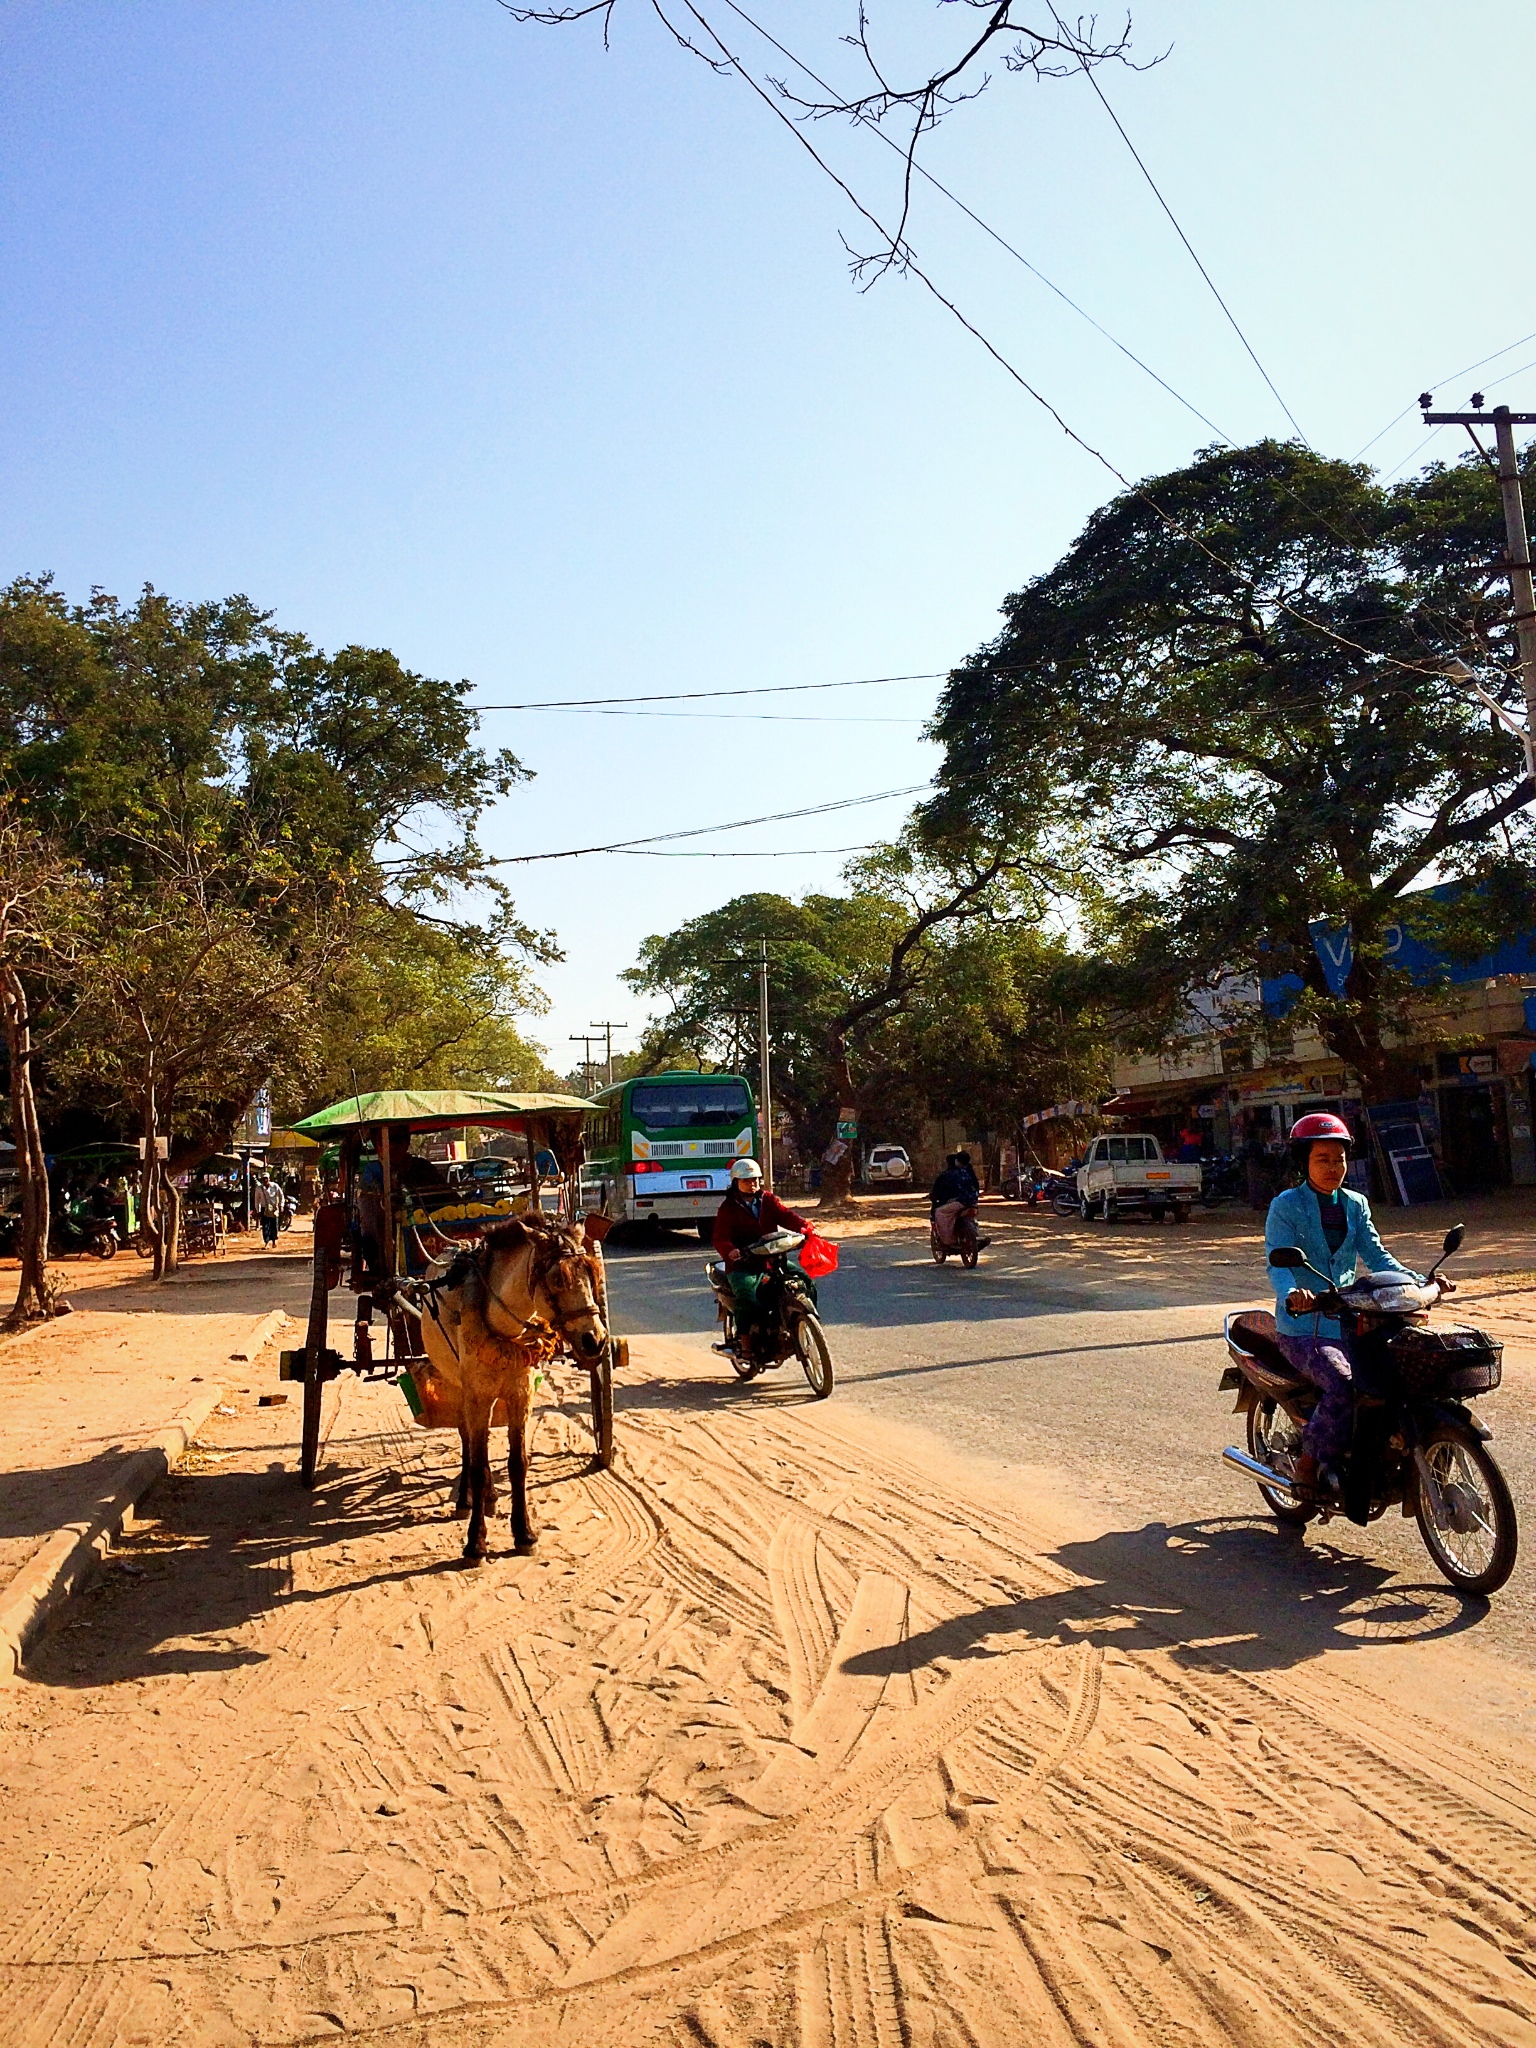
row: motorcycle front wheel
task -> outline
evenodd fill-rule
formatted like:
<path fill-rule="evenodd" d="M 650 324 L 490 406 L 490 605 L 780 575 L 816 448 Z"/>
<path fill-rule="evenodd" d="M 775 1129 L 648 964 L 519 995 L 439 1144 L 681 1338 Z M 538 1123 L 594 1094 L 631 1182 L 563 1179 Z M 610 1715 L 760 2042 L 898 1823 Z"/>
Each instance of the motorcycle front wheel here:
<path fill-rule="evenodd" d="M 813 1394 L 817 1399 L 826 1399 L 833 1390 L 834 1376 L 831 1354 L 822 1326 L 816 1316 L 804 1315 L 797 1320 L 795 1332 L 795 1348 Z"/>
<path fill-rule="evenodd" d="M 941 1243 L 936 1234 L 931 1234 L 931 1251 L 935 1264 L 944 1265 L 948 1255 L 948 1248 Z"/>
<path fill-rule="evenodd" d="M 1514 1504 L 1502 1472 L 1481 1441 L 1463 1424 L 1445 1420 L 1431 1426 L 1423 1442 L 1423 1454 L 1439 1493 L 1446 1526 L 1437 1526 L 1434 1508 L 1422 1479 L 1415 1489 L 1415 1511 L 1422 1539 L 1439 1571 L 1458 1592 L 1488 1596 L 1507 1582 L 1517 1558 L 1518 1534 Z"/>

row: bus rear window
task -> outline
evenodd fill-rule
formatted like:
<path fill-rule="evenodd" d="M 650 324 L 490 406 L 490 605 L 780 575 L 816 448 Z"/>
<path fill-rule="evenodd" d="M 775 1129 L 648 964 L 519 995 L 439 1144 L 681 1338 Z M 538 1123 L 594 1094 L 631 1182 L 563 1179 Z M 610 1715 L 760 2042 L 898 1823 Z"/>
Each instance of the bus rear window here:
<path fill-rule="evenodd" d="M 698 1082 L 676 1082 L 636 1084 L 631 1093 L 631 1114 L 633 1121 L 649 1131 L 688 1129 L 724 1129 L 736 1133 L 749 1121 L 751 1112 L 748 1091 L 740 1081 L 712 1082 L 703 1076 Z"/>

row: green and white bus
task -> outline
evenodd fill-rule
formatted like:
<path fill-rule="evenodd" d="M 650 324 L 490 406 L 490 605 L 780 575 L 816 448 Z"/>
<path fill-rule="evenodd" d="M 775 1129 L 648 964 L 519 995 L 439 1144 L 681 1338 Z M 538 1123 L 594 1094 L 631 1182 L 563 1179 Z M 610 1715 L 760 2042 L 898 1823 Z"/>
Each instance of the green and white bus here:
<path fill-rule="evenodd" d="M 757 1125 L 753 1092 L 745 1078 L 732 1074 L 677 1071 L 628 1079 L 599 1090 L 585 1121 L 586 1163 L 582 1170 L 582 1208 L 603 1213 L 616 1222 L 653 1222 L 659 1225 L 694 1226 L 707 1242 L 716 1211 L 728 1188 L 730 1163 L 757 1150 Z"/>

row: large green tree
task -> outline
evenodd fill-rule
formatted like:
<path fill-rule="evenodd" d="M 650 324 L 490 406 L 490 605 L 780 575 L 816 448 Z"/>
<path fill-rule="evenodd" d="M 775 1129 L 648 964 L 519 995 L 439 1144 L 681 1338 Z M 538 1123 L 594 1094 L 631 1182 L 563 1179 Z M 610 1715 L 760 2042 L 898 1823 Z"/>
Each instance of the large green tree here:
<path fill-rule="evenodd" d="M 1090 915 L 1119 957 L 1125 1011 L 1150 1033 L 1169 1028 L 1192 991 L 1220 989 L 1237 1016 L 1262 977 L 1296 976 L 1304 1011 L 1377 1100 L 1400 1089 L 1412 987 L 1387 961 L 1391 927 L 1447 921 L 1424 893 L 1432 882 L 1463 881 L 1451 939 L 1469 953 L 1532 912 L 1531 788 L 1520 749 L 1446 667 L 1464 659 L 1503 702 L 1518 704 L 1508 595 L 1497 570 L 1502 530 L 1496 482 L 1476 459 L 1385 489 L 1364 467 L 1265 442 L 1204 453 L 1189 467 L 1126 492 L 1097 513 L 1061 562 L 1006 601 L 1004 631 L 950 676 L 933 729 L 946 750 L 928 829 L 1019 832 L 1026 821 L 1045 839 L 1073 840 L 1094 886 Z M 1354 955 L 1343 994 L 1331 993 L 1312 928 L 1350 928 Z"/>
<path fill-rule="evenodd" d="M 776 1104 L 788 1119 L 801 1155 L 815 1159 L 830 1142 L 840 1108 L 853 1107 L 864 1129 L 909 1139 L 928 1113 L 963 1114 L 986 1123 L 1038 1102 L 1062 1061 L 1039 1056 L 1065 1036 L 1054 973 L 1065 971 L 1065 952 L 1039 935 L 1037 886 L 994 849 L 942 856 L 910 838 L 849 866 L 845 895 L 812 894 L 797 902 L 771 893 L 739 897 L 665 935 L 648 939 L 627 978 L 638 993 L 664 996 L 668 1009 L 653 1023 L 644 1048 L 653 1065 L 696 1061 L 755 1073 L 758 1058 L 755 953 L 766 938 L 770 962 L 770 1027 Z M 823 1175 L 823 1199 L 830 1207 L 845 1196 L 855 1163 L 851 1152 Z"/>
<path fill-rule="evenodd" d="M 507 992 L 529 960 L 552 957 L 550 941 L 521 924 L 477 841 L 479 817 L 526 773 L 511 754 L 478 747 L 467 682 L 441 682 L 409 670 L 388 650 L 351 646 L 329 655 L 243 598 L 187 605 L 148 588 L 130 605 L 100 591 L 74 605 L 44 577 L 0 591 L 0 785 L 37 820 L 90 886 L 100 942 L 83 948 L 68 1000 L 76 1019 L 66 1065 L 74 1086 L 121 1113 L 134 1133 L 169 1133 L 172 1170 L 194 1164 L 226 1140 L 258 1080 L 277 1079 L 291 1100 L 328 1078 L 321 1023 L 344 963 L 369 946 L 397 983 L 436 946 L 446 973 L 464 981 L 472 959 Z M 158 1227 L 166 1190 L 150 1157 L 142 1193 L 159 1269 L 175 1245 Z"/>

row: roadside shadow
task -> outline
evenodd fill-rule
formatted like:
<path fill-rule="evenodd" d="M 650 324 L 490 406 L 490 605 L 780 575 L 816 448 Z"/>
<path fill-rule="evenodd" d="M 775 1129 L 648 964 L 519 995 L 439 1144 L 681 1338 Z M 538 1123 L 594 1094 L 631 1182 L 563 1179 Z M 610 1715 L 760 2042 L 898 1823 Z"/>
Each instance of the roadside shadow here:
<path fill-rule="evenodd" d="M 851 1673 L 888 1673 L 944 1658 L 951 1661 L 990 1656 L 1017 1640 L 1068 1637 L 1124 1650 L 1172 1646 L 1181 1658 L 1250 1673 L 1284 1671 L 1329 1651 L 1359 1650 L 1386 1642 L 1425 1642 L 1452 1637 L 1476 1626 L 1488 1611 L 1487 1601 L 1462 1598 L 1441 1582 L 1404 1583 L 1389 1565 L 1337 1549 L 1315 1536 L 1306 1543 L 1270 1522 L 1231 1516 L 1170 1525 L 1159 1522 L 1064 1545 L 1048 1555 L 1082 1583 L 1051 1594 L 976 1609 L 894 1645 L 855 1654 L 842 1667 Z"/>
<path fill-rule="evenodd" d="M 645 1379 L 615 1383 L 615 1413 L 642 1411 L 706 1414 L 739 1409 L 745 1401 L 778 1408 L 804 1405 L 816 1401 L 797 1361 L 791 1360 L 748 1381 L 737 1378 L 726 1360 L 719 1359 L 719 1379 L 649 1373 Z"/>
<path fill-rule="evenodd" d="M 273 1253 L 242 1243 L 222 1256 L 201 1256 L 183 1263 L 175 1275 L 157 1284 L 146 1261 L 121 1252 L 107 1274 L 97 1262 L 71 1262 L 57 1267 L 62 1290 L 75 1312 L 145 1312 L 178 1316 L 232 1311 L 211 1307 L 209 1296 L 212 1290 L 237 1296 L 235 1312 L 244 1312 L 246 1295 L 259 1299 L 255 1305 L 302 1309 L 307 1302 L 311 1276 L 311 1261 L 306 1240 L 302 1257 L 295 1245 L 282 1245 Z M 77 1271 L 90 1279 L 70 1284 Z"/>
<path fill-rule="evenodd" d="M 217 1672 L 267 1662 L 270 1653 L 250 1646 L 258 1623 L 280 1608 L 301 1608 L 459 1567 L 462 1533 L 449 1512 L 458 1461 L 451 1469 L 419 1462 L 364 1468 L 323 1466 L 315 1492 L 302 1489 L 290 1463 L 273 1461 L 266 1470 L 174 1472 L 159 1483 L 140 1510 L 141 1522 L 123 1537 L 86 1587 L 61 1609 L 25 1661 L 27 1680 L 55 1687 L 87 1689 L 151 1678 Z M 387 1563 L 354 1567 L 347 1546 L 382 1539 Z M 293 1567 L 309 1553 L 325 1553 L 319 1577 Z M 265 1445 L 243 1447 L 258 1456 L 271 1450 Z"/>

